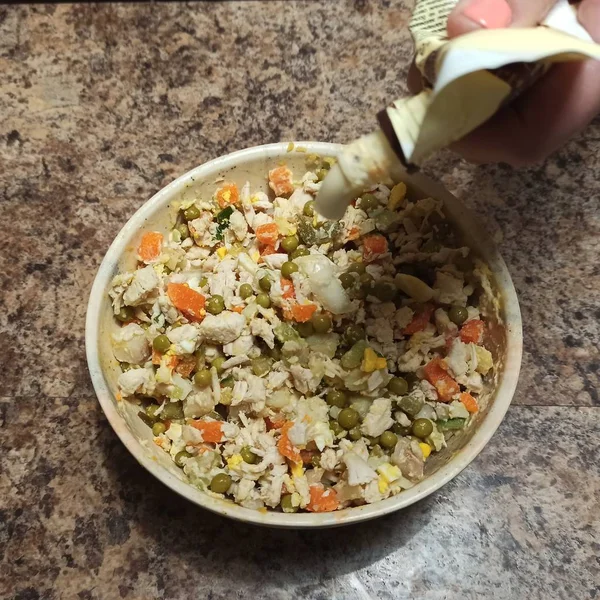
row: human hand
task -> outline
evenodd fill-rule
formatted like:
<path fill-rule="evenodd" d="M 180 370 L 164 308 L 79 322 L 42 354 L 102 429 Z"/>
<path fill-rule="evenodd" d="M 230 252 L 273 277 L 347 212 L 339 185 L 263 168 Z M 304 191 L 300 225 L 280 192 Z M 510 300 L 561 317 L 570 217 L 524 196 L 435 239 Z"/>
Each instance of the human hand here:
<path fill-rule="evenodd" d="M 503 162 L 517 167 L 526 166 L 541 161 L 586 127 L 600 111 L 600 61 L 587 60 L 582 62 L 557 64 L 528 90 L 501 110 L 488 121 L 451 147 L 469 161 L 480 163 Z M 450 39 L 480 28 L 533 27 L 543 21 L 551 8 L 556 4 L 556 0 L 461 0 L 450 15 L 447 28 Z M 578 20 L 596 42 L 600 42 L 600 0 L 583 0 L 578 8 Z M 414 72 L 412 80 L 414 88 Z"/>

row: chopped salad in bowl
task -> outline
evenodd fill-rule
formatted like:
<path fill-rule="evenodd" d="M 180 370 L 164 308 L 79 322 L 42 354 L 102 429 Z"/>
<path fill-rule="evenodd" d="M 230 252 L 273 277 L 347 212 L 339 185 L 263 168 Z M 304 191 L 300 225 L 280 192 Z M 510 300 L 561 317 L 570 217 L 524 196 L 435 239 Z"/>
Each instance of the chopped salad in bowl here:
<path fill-rule="evenodd" d="M 272 144 L 243 150 L 205 163 L 178 178 L 142 205 L 121 230 L 104 257 L 91 290 L 86 321 L 86 353 L 93 386 L 110 424 L 136 461 L 168 487 L 205 509 L 242 521 L 278 527 L 328 527 L 367 520 L 410 505 L 447 483 L 476 457 L 502 421 L 516 387 L 522 351 L 520 311 L 512 282 L 500 255 L 468 210 L 442 186 L 419 174 L 394 176 L 358 196 L 340 222 L 325 221 L 315 210 L 313 199 L 342 148 L 331 143 Z"/>
<path fill-rule="evenodd" d="M 486 342 L 488 322 L 479 302 L 491 291 L 489 267 L 474 255 L 447 218 L 442 201 L 429 197 L 411 198 L 405 183 L 382 183 L 358 196 L 340 222 L 323 219 L 314 209 L 314 196 L 335 157 L 307 155 L 304 170 L 291 169 L 285 162 L 264 170 L 265 190 L 224 180 L 215 183 L 213 193 L 199 193 L 175 203 L 176 220 L 168 231 L 145 230 L 136 248 L 137 266 L 115 275 L 108 290 L 117 327 L 111 334 L 112 351 L 122 371 L 117 380 L 119 402 L 137 405 L 138 417 L 151 431 L 152 443 L 166 453 L 192 486 L 211 496 L 226 499 L 248 509 L 284 512 L 329 512 L 379 502 L 413 488 L 423 477 L 431 456 L 444 451 L 451 437 L 468 428 L 486 401 L 482 393 L 498 367 Z"/>

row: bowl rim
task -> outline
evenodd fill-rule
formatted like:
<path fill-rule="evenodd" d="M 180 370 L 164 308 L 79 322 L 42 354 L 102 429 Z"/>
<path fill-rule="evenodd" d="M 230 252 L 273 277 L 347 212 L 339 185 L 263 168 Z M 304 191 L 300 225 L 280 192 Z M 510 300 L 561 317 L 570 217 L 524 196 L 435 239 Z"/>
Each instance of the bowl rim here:
<path fill-rule="evenodd" d="M 444 465 L 410 489 L 380 502 L 329 513 L 297 513 L 289 514 L 247 509 L 232 502 L 212 497 L 179 478 L 155 462 L 132 431 L 126 425 L 124 419 L 118 411 L 102 370 L 99 350 L 102 301 L 124 250 L 133 235 L 143 228 L 147 217 L 184 189 L 192 178 L 196 181 L 213 176 L 216 172 L 234 167 L 255 159 L 270 159 L 287 156 L 289 142 L 280 142 L 240 150 L 204 163 L 185 173 L 160 190 L 141 206 L 127 222 L 114 239 L 102 261 L 92 285 L 86 314 L 85 341 L 87 362 L 96 396 L 109 423 L 127 449 L 140 465 L 173 491 L 203 508 L 242 522 L 284 528 L 319 528 L 351 524 L 382 516 L 406 507 L 426 497 L 450 481 L 475 459 L 488 442 L 501 423 L 516 389 L 522 356 L 522 322 L 516 291 L 505 263 L 489 236 L 485 235 L 471 211 L 461 204 L 461 214 L 475 227 L 473 236 L 478 250 L 488 257 L 493 257 L 495 278 L 501 291 L 505 314 L 511 314 L 511 322 L 506 324 L 506 358 L 503 372 L 497 387 L 494 402 L 469 441 Z M 294 146 L 305 148 L 308 153 L 336 156 L 343 146 L 336 144 L 306 141 L 294 142 Z M 420 174 L 410 177 L 433 196 L 446 196 L 450 193 L 440 184 Z"/>

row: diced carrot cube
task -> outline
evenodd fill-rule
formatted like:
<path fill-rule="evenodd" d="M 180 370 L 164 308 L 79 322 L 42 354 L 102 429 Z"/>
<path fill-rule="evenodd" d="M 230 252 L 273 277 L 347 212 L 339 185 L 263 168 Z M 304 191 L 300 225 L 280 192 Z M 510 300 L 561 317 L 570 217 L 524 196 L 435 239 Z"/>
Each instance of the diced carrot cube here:
<path fill-rule="evenodd" d="M 288 420 L 281 428 L 281 435 L 277 443 L 278 449 L 281 455 L 295 463 L 301 462 L 302 458 L 300 452 L 290 441 L 287 433 L 294 423 Z"/>
<path fill-rule="evenodd" d="M 285 421 L 284 420 L 272 419 L 268 417 L 265 417 L 265 422 L 267 429 L 267 431 L 270 431 L 274 429 L 281 429 L 285 423 Z"/>
<path fill-rule="evenodd" d="M 287 166 L 281 166 L 269 171 L 269 185 L 276 195 L 277 196 L 286 196 L 291 194 L 294 190 L 292 179 L 292 172 Z"/>
<path fill-rule="evenodd" d="M 482 341 L 484 330 L 484 325 L 483 321 L 477 319 L 473 319 L 466 322 L 462 327 L 459 334 L 461 340 L 465 343 L 473 343 L 478 344 Z"/>
<path fill-rule="evenodd" d="M 192 421 L 189 425 L 200 431 L 204 442 L 213 443 L 218 443 L 222 441 L 222 422 L 218 421 Z"/>
<path fill-rule="evenodd" d="M 255 229 L 255 233 L 258 240 L 261 244 L 274 247 L 278 239 L 279 231 L 277 224 L 273 222 L 260 225 Z"/>
<path fill-rule="evenodd" d="M 339 506 L 339 502 L 337 496 L 337 494 L 334 489 L 330 488 L 326 490 L 322 484 L 314 484 L 309 487 L 310 501 L 306 507 L 309 512 L 328 512 L 336 510 Z"/>
<path fill-rule="evenodd" d="M 237 186 L 234 184 L 228 184 L 216 191 L 216 198 L 217 202 L 222 209 L 229 205 L 233 205 L 239 203 L 239 192 Z"/>
<path fill-rule="evenodd" d="M 189 377 L 196 367 L 197 361 L 196 357 L 192 355 L 185 355 L 187 356 L 180 357 L 177 364 L 175 368 L 176 372 L 185 377 Z"/>
<path fill-rule="evenodd" d="M 295 293 L 294 286 L 292 280 L 287 279 L 282 277 L 280 279 L 280 283 L 282 290 L 282 299 L 290 299 L 295 297 Z"/>
<path fill-rule="evenodd" d="M 477 401 L 472 395 L 466 392 L 462 392 L 459 397 L 460 402 L 465 406 L 469 413 L 476 413 L 479 409 Z"/>
<path fill-rule="evenodd" d="M 445 362 L 438 357 L 433 359 L 424 367 L 425 378 L 436 388 L 440 401 L 447 402 L 451 400 L 454 395 L 460 392 L 460 387 L 456 381 L 448 374 Z"/>
<path fill-rule="evenodd" d="M 296 322 L 303 323 L 309 321 L 317 309 L 317 306 L 314 304 L 302 304 L 294 303 L 291 308 L 293 318 Z"/>
<path fill-rule="evenodd" d="M 162 250 L 163 236 L 160 232 L 147 232 L 142 237 L 138 250 L 138 255 L 143 262 L 150 262 L 156 260 L 160 255 Z"/>
<path fill-rule="evenodd" d="M 185 315 L 189 319 L 193 321 L 202 321 L 205 315 L 205 297 L 197 291 L 191 289 L 187 284 L 173 283 L 169 283 L 167 287 L 167 293 L 173 305 Z"/>
<path fill-rule="evenodd" d="M 420 311 L 416 312 L 410 323 L 406 326 L 402 332 L 405 335 L 412 335 L 425 329 L 431 318 L 436 308 L 431 304 L 425 304 Z"/>
<path fill-rule="evenodd" d="M 231 307 L 231 308 L 232 311 L 237 313 L 240 314 L 243 312 L 244 308 L 244 306 L 243 305 L 240 305 Z"/>
<path fill-rule="evenodd" d="M 381 255 L 388 251 L 388 244 L 387 240 L 383 235 L 377 234 L 367 235 L 363 240 L 363 258 L 365 262 L 370 262 L 376 259 Z"/>

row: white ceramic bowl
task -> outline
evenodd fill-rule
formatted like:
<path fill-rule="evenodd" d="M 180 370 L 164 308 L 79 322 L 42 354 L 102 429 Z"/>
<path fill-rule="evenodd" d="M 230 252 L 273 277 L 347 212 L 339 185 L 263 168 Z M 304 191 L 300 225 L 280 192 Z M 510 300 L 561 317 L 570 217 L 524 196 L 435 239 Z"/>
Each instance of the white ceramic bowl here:
<path fill-rule="evenodd" d="M 116 379 L 120 370 L 111 350 L 110 334 L 119 326 L 114 321 L 107 293 L 113 276 L 121 269 L 134 269 L 136 264 L 135 251 L 143 231 L 154 230 L 166 232 L 173 226 L 176 213 L 173 202 L 202 191 L 210 193 L 217 187 L 215 180 L 222 177 L 241 186 L 248 179 L 253 189 L 268 190 L 265 173 L 283 160 L 297 173 L 304 171 L 305 153 L 287 151 L 287 142 L 245 149 L 208 162 L 183 175 L 160 191 L 142 206 L 125 225 L 110 247 L 100 267 L 91 291 L 86 320 L 86 352 L 91 377 L 98 399 L 111 425 L 123 443 L 139 463 L 168 487 L 201 507 L 238 520 L 269 526 L 295 528 L 327 527 L 360 522 L 401 509 L 427 496 L 448 482 L 467 466 L 484 447 L 500 424 L 510 404 L 517 382 L 522 352 L 521 317 L 515 290 L 504 262 L 474 218 L 459 201 L 440 185 L 418 174 L 406 181 L 413 193 L 443 199 L 448 215 L 462 231 L 468 243 L 490 266 L 500 304 L 500 320 L 493 329 L 495 342 L 493 352 L 498 365 L 497 378 L 486 409 L 476 416 L 475 422 L 464 435 L 454 437 L 447 450 L 431 457 L 427 462 L 425 479 L 409 490 L 381 502 L 330 513 L 303 513 L 289 514 L 249 510 L 231 502 L 210 497 L 186 482 L 185 477 L 166 454 L 152 443 L 151 431 L 137 416 L 138 408 L 126 402 L 116 402 Z M 322 156 L 336 156 L 342 147 L 327 143 L 299 142 L 295 145 Z"/>

